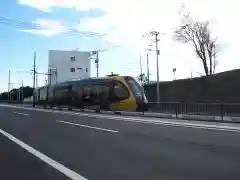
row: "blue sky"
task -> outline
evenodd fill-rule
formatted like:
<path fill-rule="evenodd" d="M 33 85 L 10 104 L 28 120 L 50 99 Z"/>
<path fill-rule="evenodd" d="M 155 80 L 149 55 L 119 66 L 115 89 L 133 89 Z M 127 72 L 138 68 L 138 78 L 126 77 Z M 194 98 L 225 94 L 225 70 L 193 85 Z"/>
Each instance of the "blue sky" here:
<path fill-rule="evenodd" d="M 8 72 L 10 68 L 12 76 L 12 82 L 15 83 L 14 88 L 21 82 L 21 79 L 24 79 L 24 84 L 31 85 L 32 81 L 31 77 L 32 75 L 28 73 L 33 67 L 33 52 L 37 51 L 37 67 L 40 72 L 47 72 L 48 50 L 53 49 L 61 49 L 70 50 L 78 48 L 81 50 L 91 50 L 95 48 L 107 48 L 112 46 L 112 44 L 102 41 L 101 37 L 86 37 L 71 35 L 59 35 L 48 37 L 36 34 L 25 33 L 20 31 L 25 28 L 19 28 L 6 25 L 0 23 L 0 36 L 1 56 L 0 56 L 2 65 L 0 66 L 1 76 L 1 81 L 0 90 L 6 90 L 7 86 Z M 102 16 L 106 13 L 99 9 L 91 9 L 84 11 L 78 11 L 74 9 L 54 8 L 52 12 L 46 12 L 24 5 L 20 5 L 14 0 L 7 0 L 0 7 L 0 16 L 28 22 L 32 22 L 38 19 L 59 20 L 69 28 L 75 29 L 78 24 L 81 20 L 81 18 L 93 18 Z M 39 84 L 43 84 L 45 78 L 40 76 L 39 79 Z M 95 68 L 93 64 L 93 68 L 92 74 L 95 75 Z M 106 64 L 102 63 L 105 67 Z"/>
<path fill-rule="evenodd" d="M 78 48 L 80 50 L 88 50 L 109 48 L 109 50 L 100 54 L 100 75 L 103 76 L 111 72 L 118 73 L 122 75 L 131 75 L 135 77 L 140 73 L 139 57 L 141 52 L 143 68 L 143 72 L 146 73 L 146 53 L 144 50 L 144 43 L 141 39 L 141 35 L 145 32 L 153 29 L 166 34 L 160 37 L 159 45 L 161 52 L 159 60 L 160 81 L 173 80 L 172 68 L 176 68 L 176 79 L 191 77 L 191 71 L 193 76 L 199 76 L 203 71 L 201 63 L 197 58 L 190 46 L 181 44 L 172 40 L 172 35 L 175 28 L 179 26 L 179 16 L 178 12 L 181 4 L 185 3 L 188 11 L 190 11 L 194 19 L 199 20 L 210 20 L 212 33 L 217 36 L 219 41 L 223 48 L 218 61 L 217 72 L 238 68 L 240 67 L 239 59 L 240 55 L 239 47 L 240 45 L 240 35 L 239 37 L 240 23 L 238 19 L 240 15 L 236 1 L 232 0 L 212 1 L 204 0 L 200 1 L 194 0 L 142 0 L 138 2 L 125 0 L 3 0 L 0 6 L 0 17 L 5 17 L 30 22 L 36 22 L 41 25 L 41 29 L 37 31 L 25 28 L 13 27 L 0 23 L 0 60 L 2 64 L 0 67 L 0 91 L 7 90 L 8 74 L 10 68 L 12 72 L 12 82 L 18 84 L 23 80 L 25 85 L 32 85 L 32 75 L 28 73 L 32 68 L 34 51 L 37 51 L 37 67 L 39 72 L 47 72 L 48 50 L 54 49 L 71 50 Z M 102 37 L 90 37 L 63 35 L 59 34 L 60 28 L 69 29 L 75 29 L 100 33 L 105 33 L 109 35 Z M 156 81 L 156 63 L 154 51 L 149 54 L 150 60 L 150 65 L 151 79 Z M 39 85 L 44 84 L 44 76 L 39 77 Z M 96 69 L 94 64 L 92 64 L 92 75 L 96 75 Z M 203 7 L 205 11 L 203 15 L 202 11 Z M 17 71 L 26 71 L 21 73 Z M 204 6 L 207 2 L 208 6 Z M 218 4 L 218 8 L 214 7 Z M 20 30 L 28 30 L 24 32 Z"/>

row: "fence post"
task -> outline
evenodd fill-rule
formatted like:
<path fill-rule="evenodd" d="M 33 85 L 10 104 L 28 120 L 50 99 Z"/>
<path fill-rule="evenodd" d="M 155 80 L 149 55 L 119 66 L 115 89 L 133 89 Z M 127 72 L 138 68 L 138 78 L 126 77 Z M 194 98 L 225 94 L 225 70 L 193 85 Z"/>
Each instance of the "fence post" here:
<path fill-rule="evenodd" d="M 142 114 L 144 117 L 145 113 L 145 105 L 143 105 L 142 110 Z"/>
<path fill-rule="evenodd" d="M 222 111 L 224 111 L 223 107 L 223 103 L 221 101 L 220 105 L 221 113 L 221 120 L 223 121 L 224 112 Z"/>
<path fill-rule="evenodd" d="M 176 115 L 176 118 L 178 118 L 178 115 L 179 105 L 180 104 L 176 103 L 176 107 L 175 111 Z"/>

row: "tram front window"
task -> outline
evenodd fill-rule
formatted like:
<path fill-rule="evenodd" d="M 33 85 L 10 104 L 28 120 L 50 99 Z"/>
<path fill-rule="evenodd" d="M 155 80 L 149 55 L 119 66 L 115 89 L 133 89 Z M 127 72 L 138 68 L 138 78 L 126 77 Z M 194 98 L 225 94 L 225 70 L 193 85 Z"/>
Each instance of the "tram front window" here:
<path fill-rule="evenodd" d="M 147 102 L 146 96 L 144 94 L 144 90 L 143 88 L 134 78 L 130 77 L 126 77 L 127 84 L 128 84 L 135 97 L 138 99 L 144 100 L 144 102 Z"/>

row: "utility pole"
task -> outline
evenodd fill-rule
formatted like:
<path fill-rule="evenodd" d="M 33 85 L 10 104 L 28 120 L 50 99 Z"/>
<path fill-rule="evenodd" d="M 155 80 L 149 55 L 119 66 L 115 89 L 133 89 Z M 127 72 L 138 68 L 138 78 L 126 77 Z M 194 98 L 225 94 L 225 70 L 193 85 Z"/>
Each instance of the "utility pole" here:
<path fill-rule="evenodd" d="M 36 81 L 35 83 L 36 79 L 36 52 L 34 52 L 34 61 L 33 74 L 34 74 L 33 81 L 33 107 L 35 107 L 35 95 Z"/>
<path fill-rule="evenodd" d="M 150 79 L 149 66 L 149 60 L 148 51 L 147 53 L 147 72 L 148 84 L 150 83 Z"/>
<path fill-rule="evenodd" d="M 160 93 L 159 90 L 160 92 L 159 83 L 159 64 L 158 59 L 160 52 L 158 48 L 158 38 L 159 32 L 153 32 L 155 36 L 156 51 L 156 59 L 157 73 L 157 103 L 159 103 L 160 99 Z"/>
<path fill-rule="evenodd" d="M 11 78 L 11 71 L 9 70 L 8 84 L 8 100 L 12 100 L 10 98 L 10 92 Z"/>
<path fill-rule="evenodd" d="M 18 99 L 20 103 L 21 96 L 21 92 L 20 87 L 18 93 Z"/>
<path fill-rule="evenodd" d="M 49 72 L 49 77 L 50 75 L 49 82 L 50 87 L 51 85 L 52 79 L 51 81 L 52 77 L 52 69 L 50 67 Z"/>
<path fill-rule="evenodd" d="M 160 93 L 159 89 L 160 91 L 159 84 L 159 62 L 158 58 L 160 57 L 158 57 L 160 54 L 160 50 L 158 48 L 158 44 L 159 38 L 158 40 L 159 32 L 155 31 L 153 31 L 151 32 L 146 34 L 141 37 L 148 37 L 152 36 L 154 37 L 155 49 L 154 51 L 156 51 L 156 60 L 157 76 L 157 87 L 156 89 L 157 93 L 156 91 L 157 97 L 157 103 L 161 102 L 160 101 Z"/>
<path fill-rule="evenodd" d="M 141 51 L 140 53 L 140 77 L 141 85 L 143 80 L 142 66 L 142 62 Z"/>
<path fill-rule="evenodd" d="M 95 60 L 97 71 L 97 78 L 99 78 L 99 51 L 96 51 L 96 60 Z"/>
<path fill-rule="evenodd" d="M 22 104 L 24 101 L 24 94 L 23 90 L 24 92 L 23 85 L 23 79 L 22 81 L 22 88 L 21 95 L 22 99 L 21 97 Z"/>
<path fill-rule="evenodd" d="M 56 83 L 57 85 L 58 81 L 58 69 L 56 67 L 55 71 Z"/>
<path fill-rule="evenodd" d="M 38 88 L 38 73 L 36 73 L 36 88 Z"/>

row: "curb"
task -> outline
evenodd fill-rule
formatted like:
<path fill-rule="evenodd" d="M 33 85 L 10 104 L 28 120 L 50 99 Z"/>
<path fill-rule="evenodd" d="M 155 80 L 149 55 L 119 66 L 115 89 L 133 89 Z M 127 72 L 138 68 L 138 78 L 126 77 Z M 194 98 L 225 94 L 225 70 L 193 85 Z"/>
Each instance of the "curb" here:
<path fill-rule="evenodd" d="M 187 120 L 192 119 L 202 121 L 216 121 L 215 117 L 211 116 L 203 116 L 189 115 L 182 115 L 182 118 L 181 119 Z"/>
<path fill-rule="evenodd" d="M 232 118 L 232 122 L 236 123 L 240 123 L 240 117 L 232 117 L 231 120 Z"/>

